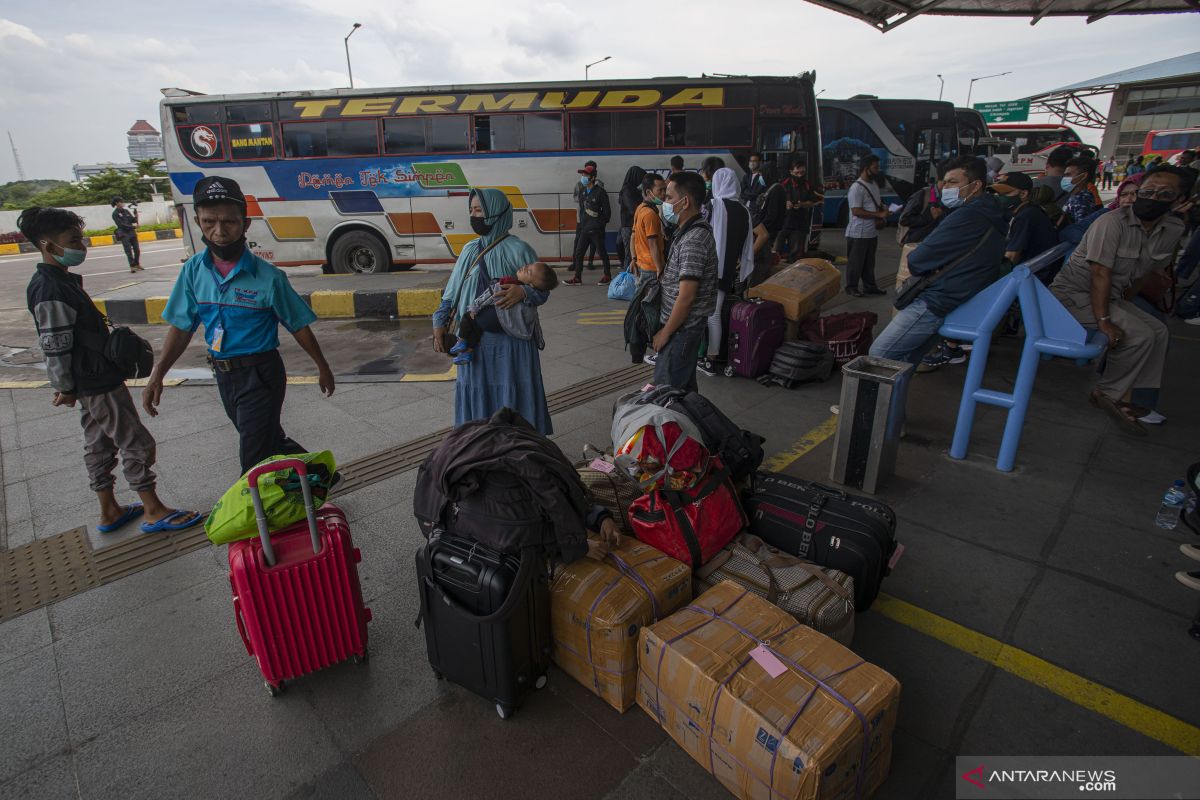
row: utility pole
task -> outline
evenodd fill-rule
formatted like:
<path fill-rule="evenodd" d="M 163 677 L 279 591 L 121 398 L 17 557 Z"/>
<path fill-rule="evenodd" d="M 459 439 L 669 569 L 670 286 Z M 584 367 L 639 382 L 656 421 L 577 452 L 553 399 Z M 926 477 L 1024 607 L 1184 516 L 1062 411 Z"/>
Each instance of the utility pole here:
<path fill-rule="evenodd" d="M 26 179 L 22 165 L 20 161 L 18 152 L 10 130 L 7 132 L 13 157 L 15 163 L 18 180 L 23 181 Z"/>

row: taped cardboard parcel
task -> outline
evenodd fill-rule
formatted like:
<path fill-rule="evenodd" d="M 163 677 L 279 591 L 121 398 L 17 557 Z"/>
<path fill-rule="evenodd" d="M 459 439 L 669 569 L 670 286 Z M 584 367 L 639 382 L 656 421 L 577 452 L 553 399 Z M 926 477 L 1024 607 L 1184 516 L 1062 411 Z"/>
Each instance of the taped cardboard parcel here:
<path fill-rule="evenodd" d="M 636 702 L 638 633 L 642 627 L 669 615 L 692 599 L 691 571 L 688 566 L 635 539 L 628 538 L 601 561 L 583 558 L 563 567 L 556 573 L 551 589 L 551 629 L 553 640 L 553 659 L 558 666 L 619 711 L 625 711 Z"/>
<path fill-rule="evenodd" d="M 819 312 L 824 303 L 837 296 L 841 282 L 841 272 L 833 265 L 824 259 L 800 259 L 748 291 L 748 296 L 776 302 L 782 304 L 787 320 L 799 321 Z"/>
<path fill-rule="evenodd" d="M 842 645 L 804 625 L 736 583 L 725 580 L 667 619 L 642 629 L 639 644 L 638 703 L 685 750 L 737 797 L 758 800 L 826 800 L 869 797 L 887 777 L 901 686 L 889 673 L 863 660 Z"/>

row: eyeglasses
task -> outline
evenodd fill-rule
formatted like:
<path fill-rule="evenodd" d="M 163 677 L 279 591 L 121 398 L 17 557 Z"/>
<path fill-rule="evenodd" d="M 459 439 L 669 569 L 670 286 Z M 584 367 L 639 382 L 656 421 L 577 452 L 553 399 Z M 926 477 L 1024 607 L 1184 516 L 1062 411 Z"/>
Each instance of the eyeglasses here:
<path fill-rule="evenodd" d="M 1173 201 L 1178 198 L 1179 193 L 1173 190 L 1167 189 L 1163 189 L 1156 191 L 1149 189 L 1141 189 L 1137 191 L 1137 197 L 1143 199 L 1153 199 L 1161 201 Z"/>

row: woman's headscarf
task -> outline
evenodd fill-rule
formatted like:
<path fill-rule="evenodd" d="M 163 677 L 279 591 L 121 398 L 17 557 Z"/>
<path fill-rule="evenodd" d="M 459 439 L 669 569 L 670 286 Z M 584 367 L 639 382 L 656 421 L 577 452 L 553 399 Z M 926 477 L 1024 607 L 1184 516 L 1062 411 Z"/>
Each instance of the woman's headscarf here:
<path fill-rule="evenodd" d="M 1106 207 L 1111 210 L 1116 209 L 1120 207 L 1120 197 L 1122 190 L 1131 185 L 1136 187 L 1140 185 L 1145 175 L 1144 173 L 1138 173 L 1125 178 L 1118 186 L 1116 196 Z"/>
<path fill-rule="evenodd" d="M 731 168 L 723 167 L 714 172 L 712 183 L 712 194 L 714 199 L 712 205 L 711 222 L 714 233 L 718 258 L 718 278 L 725 278 L 727 266 L 725 262 L 727 226 L 727 209 L 723 201 L 727 199 L 736 201 L 741 191 L 736 174 Z M 754 270 L 752 225 L 748 225 L 747 234 L 739 261 L 739 279 L 743 280 Z"/>
<path fill-rule="evenodd" d="M 627 171 L 619 194 L 621 209 L 631 214 L 642 203 L 643 199 L 641 184 L 647 173 L 645 169 L 638 166 L 632 166 Z"/>
<path fill-rule="evenodd" d="M 515 276 L 517 269 L 537 260 L 536 255 L 530 246 L 515 236 L 507 236 L 513 225 L 513 209 L 506 195 L 500 189 L 472 189 L 468 201 L 468 207 L 472 199 L 478 197 L 484 213 L 484 219 L 493 226 L 487 234 L 471 241 L 462 250 L 441 298 L 454 304 L 460 316 L 466 313 L 476 294 L 474 290 L 478 277 L 478 266 L 473 266 L 480 251 L 498 242 L 484 257 L 483 262 L 487 268 L 489 278 L 496 279 L 506 276 Z"/>

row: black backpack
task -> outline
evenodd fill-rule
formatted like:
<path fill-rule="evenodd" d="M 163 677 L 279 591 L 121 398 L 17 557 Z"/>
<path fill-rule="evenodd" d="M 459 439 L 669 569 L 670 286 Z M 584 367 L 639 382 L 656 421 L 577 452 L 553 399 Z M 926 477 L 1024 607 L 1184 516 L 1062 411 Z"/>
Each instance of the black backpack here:
<path fill-rule="evenodd" d="M 762 436 L 740 428 L 734 423 L 709 400 L 698 393 L 660 387 L 653 402 L 684 414 L 697 426 L 709 451 L 718 455 L 730 473 L 730 477 L 737 483 L 752 477 L 763 462 L 764 456 L 762 445 L 765 440 Z"/>
<path fill-rule="evenodd" d="M 414 508 L 420 528 L 427 539 L 437 530 L 478 542 L 486 547 L 507 554 L 516 554 L 529 547 L 536 547 L 541 552 L 554 552 L 557 548 L 552 526 L 539 511 L 539 507 L 525 483 L 515 476 L 503 471 L 473 471 L 452 487 L 451 493 L 442 504 L 429 492 L 414 494 Z M 428 462 L 421 464 L 420 472 L 427 472 Z M 418 487 L 424 476 L 418 475 Z"/>
<path fill-rule="evenodd" d="M 765 386 L 780 385 L 790 389 L 801 383 L 809 381 L 826 381 L 832 373 L 835 363 L 834 354 L 823 344 L 804 341 L 787 341 L 776 350 L 768 373 L 758 378 L 758 382 Z"/>

